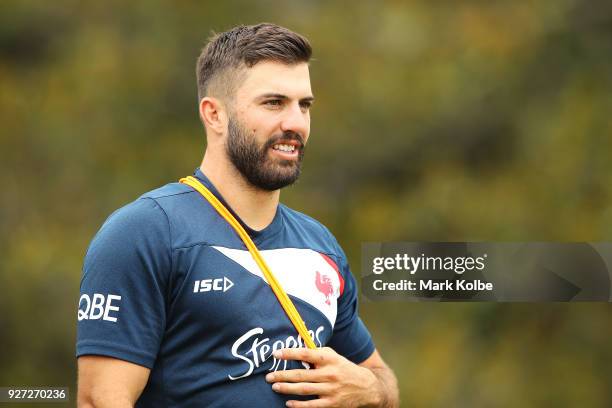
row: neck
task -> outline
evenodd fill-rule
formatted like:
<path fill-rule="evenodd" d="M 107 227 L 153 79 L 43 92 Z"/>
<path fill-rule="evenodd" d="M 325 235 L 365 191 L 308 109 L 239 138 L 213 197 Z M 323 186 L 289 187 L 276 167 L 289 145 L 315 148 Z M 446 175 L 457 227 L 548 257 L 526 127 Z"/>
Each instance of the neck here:
<path fill-rule="evenodd" d="M 258 231 L 263 229 L 271 223 L 276 213 L 280 195 L 280 190 L 268 191 L 259 189 L 250 184 L 228 160 L 217 160 L 205 153 L 200 169 L 210 180 L 230 207 L 241 219 L 244 223 L 254 230 Z"/>

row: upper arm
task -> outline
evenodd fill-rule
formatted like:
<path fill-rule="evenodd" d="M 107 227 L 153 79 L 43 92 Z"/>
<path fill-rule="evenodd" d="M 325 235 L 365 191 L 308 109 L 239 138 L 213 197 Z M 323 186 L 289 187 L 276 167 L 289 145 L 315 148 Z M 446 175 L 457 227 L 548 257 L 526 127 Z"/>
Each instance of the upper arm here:
<path fill-rule="evenodd" d="M 338 267 L 341 274 L 344 279 L 344 289 L 337 302 L 337 315 L 333 330 L 332 336 L 327 345 L 354 363 L 359 363 L 364 361 L 376 350 L 370 334 L 363 322 L 359 317 L 358 310 L 357 286 L 355 278 L 351 271 L 344 253 L 333 237 L 331 236 L 336 248 Z"/>
<path fill-rule="evenodd" d="M 78 358 L 78 385 L 77 406 L 82 407 L 92 406 L 97 408 L 104 407 L 133 407 L 136 401 L 142 392 L 147 382 L 151 370 L 142 366 L 118 359 L 101 356 L 87 355 Z"/>
<path fill-rule="evenodd" d="M 169 225 L 166 216 L 152 199 L 141 199 L 123 208 L 110 217 L 93 239 L 85 257 L 77 316 L 77 356 L 94 355 L 111 357 L 150 368 L 154 366 L 165 329 L 168 281 L 171 270 L 171 259 Z"/>

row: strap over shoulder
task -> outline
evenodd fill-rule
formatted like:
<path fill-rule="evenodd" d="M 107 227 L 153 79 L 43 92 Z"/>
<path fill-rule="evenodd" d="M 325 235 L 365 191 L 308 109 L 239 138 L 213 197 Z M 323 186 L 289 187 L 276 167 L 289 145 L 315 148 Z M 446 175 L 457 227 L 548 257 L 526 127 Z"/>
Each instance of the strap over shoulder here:
<path fill-rule="evenodd" d="M 280 304 L 308 348 L 313 349 L 317 348 L 302 318 L 295 306 L 278 281 L 268 266 L 248 234 L 237 220 L 209 189 L 193 176 L 179 179 L 179 182 L 190 186 L 201 194 L 213 207 L 230 225 L 236 232 L 244 243 L 272 289 Z"/>

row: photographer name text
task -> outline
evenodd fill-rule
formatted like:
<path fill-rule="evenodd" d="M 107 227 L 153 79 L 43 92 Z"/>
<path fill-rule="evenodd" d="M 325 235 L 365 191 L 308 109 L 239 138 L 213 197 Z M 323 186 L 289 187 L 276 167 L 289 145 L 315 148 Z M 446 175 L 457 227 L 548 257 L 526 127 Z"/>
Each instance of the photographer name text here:
<path fill-rule="evenodd" d="M 385 282 L 379 279 L 373 281 L 373 288 L 377 291 L 484 291 L 493 291 L 493 283 L 480 280 L 467 280 L 463 279 L 439 281 L 432 279 L 422 279 L 417 281 L 407 280 L 402 280 L 394 282 Z"/>

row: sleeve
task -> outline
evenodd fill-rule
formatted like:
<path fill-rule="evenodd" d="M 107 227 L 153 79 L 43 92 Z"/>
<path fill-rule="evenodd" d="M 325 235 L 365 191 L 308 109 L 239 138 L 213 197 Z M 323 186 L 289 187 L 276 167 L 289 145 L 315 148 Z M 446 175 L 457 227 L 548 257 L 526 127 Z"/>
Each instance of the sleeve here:
<path fill-rule="evenodd" d="M 334 327 L 332 337 L 327 345 L 354 363 L 358 364 L 364 361 L 371 356 L 375 349 L 375 346 L 368 330 L 358 315 L 358 301 L 357 294 L 358 290 L 355 279 L 350 270 L 345 254 L 332 236 L 339 258 L 339 266 L 341 274 L 344 279 L 344 289 L 338 300 L 337 318 Z"/>
<path fill-rule="evenodd" d="M 121 359 L 151 368 L 154 364 L 165 328 L 166 318 L 166 291 L 171 265 L 171 249 L 169 224 L 166 214 L 152 198 L 141 198 L 115 212 L 106 221 L 91 242 L 84 259 L 77 316 L 77 334 L 76 355 L 102 355 Z"/>

